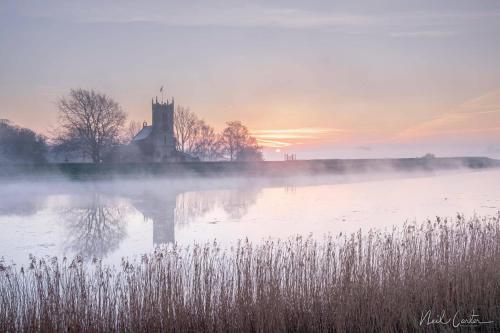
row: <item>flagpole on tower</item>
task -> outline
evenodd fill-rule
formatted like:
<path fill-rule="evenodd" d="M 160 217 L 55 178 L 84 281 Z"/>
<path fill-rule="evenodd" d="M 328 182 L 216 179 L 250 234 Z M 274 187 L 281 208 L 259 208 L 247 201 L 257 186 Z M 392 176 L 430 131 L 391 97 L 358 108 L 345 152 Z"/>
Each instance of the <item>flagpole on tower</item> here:
<path fill-rule="evenodd" d="M 160 89 L 161 95 L 161 101 L 163 105 L 164 102 L 164 98 L 163 87 L 162 85 Z"/>

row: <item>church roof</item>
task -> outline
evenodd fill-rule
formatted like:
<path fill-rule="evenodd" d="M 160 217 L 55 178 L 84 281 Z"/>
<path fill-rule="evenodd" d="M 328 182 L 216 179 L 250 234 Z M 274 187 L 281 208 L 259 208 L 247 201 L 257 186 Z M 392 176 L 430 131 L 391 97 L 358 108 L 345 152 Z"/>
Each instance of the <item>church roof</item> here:
<path fill-rule="evenodd" d="M 139 133 L 138 132 L 132 140 L 132 142 L 135 142 L 143 140 L 147 138 L 148 138 L 152 131 L 152 126 L 144 126 Z"/>

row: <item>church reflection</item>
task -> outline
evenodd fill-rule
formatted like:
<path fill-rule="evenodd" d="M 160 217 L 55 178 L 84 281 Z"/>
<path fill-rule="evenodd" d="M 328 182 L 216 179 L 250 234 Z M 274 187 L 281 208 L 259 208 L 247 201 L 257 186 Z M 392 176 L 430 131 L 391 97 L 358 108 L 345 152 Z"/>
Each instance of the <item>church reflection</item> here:
<path fill-rule="evenodd" d="M 162 195 L 147 192 L 138 197 L 132 198 L 132 203 L 135 208 L 142 213 L 145 218 L 150 219 L 153 223 L 153 244 L 157 245 L 175 242 L 175 219 L 176 197 L 176 193 L 171 192 L 167 192 Z"/>
<path fill-rule="evenodd" d="M 132 203 L 135 208 L 142 213 L 145 218 L 150 219 L 153 223 L 153 243 L 156 245 L 175 242 L 175 227 L 186 225 L 201 217 L 218 206 L 224 210 L 230 219 L 241 219 L 248 211 L 249 207 L 255 204 L 259 193 L 261 189 L 250 189 L 241 189 L 206 191 L 168 192 L 160 194 L 149 192 L 142 193 L 140 196 L 136 196 L 132 199 Z"/>

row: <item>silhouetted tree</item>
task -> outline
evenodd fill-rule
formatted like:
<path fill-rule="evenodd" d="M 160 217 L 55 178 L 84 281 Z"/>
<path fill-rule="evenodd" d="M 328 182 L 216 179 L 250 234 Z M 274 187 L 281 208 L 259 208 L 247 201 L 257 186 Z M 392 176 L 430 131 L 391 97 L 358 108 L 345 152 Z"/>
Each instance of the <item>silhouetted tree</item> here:
<path fill-rule="evenodd" d="M 262 160 L 262 148 L 257 143 L 256 139 L 251 136 L 246 126 L 245 126 L 239 121 L 232 121 L 227 123 L 227 127 L 223 130 L 221 139 L 222 141 L 222 149 L 227 158 L 232 161 L 237 160 Z"/>
<path fill-rule="evenodd" d="M 263 156 L 262 149 L 258 144 L 256 139 L 253 137 L 249 137 L 246 143 L 246 145 L 239 150 L 236 155 L 236 160 L 241 161 L 250 161 L 263 160 Z"/>
<path fill-rule="evenodd" d="M 222 147 L 222 141 L 220 135 L 215 132 L 214 128 L 205 123 L 202 119 L 197 124 L 197 128 L 193 151 L 189 153 L 203 160 L 213 161 L 219 159 L 223 156 Z"/>
<path fill-rule="evenodd" d="M 125 130 L 124 136 L 124 140 L 126 143 L 130 143 L 133 139 L 141 130 L 143 126 L 141 122 L 140 121 L 136 121 L 132 120 L 134 121 L 130 121 L 126 129 Z"/>
<path fill-rule="evenodd" d="M 99 163 L 105 154 L 110 152 L 116 145 L 120 143 L 120 138 L 126 118 L 126 114 L 122 110 L 118 103 L 106 95 L 92 90 L 76 89 L 70 91 L 69 96 L 61 98 L 58 102 L 59 116 L 59 121 L 60 125 L 56 139 L 56 142 L 68 149 L 81 151 L 84 155 L 88 157 L 95 163 Z"/>
<path fill-rule="evenodd" d="M 174 128 L 176 139 L 176 146 L 177 150 L 203 160 L 216 160 L 222 157 L 220 136 L 215 131 L 212 127 L 205 123 L 205 121 L 198 118 L 196 114 L 192 112 L 189 108 L 178 106 L 175 111 L 174 118 Z"/>
<path fill-rule="evenodd" d="M 198 118 L 189 108 L 178 105 L 175 109 L 174 114 L 174 132 L 176 140 L 176 146 L 177 150 L 184 153 L 188 153 L 192 150 L 197 133 L 198 127 Z"/>
<path fill-rule="evenodd" d="M 42 163 L 46 162 L 46 155 L 48 148 L 45 137 L 36 133 L 30 129 L 18 127 L 7 120 L 0 120 L 0 163 Z"/>

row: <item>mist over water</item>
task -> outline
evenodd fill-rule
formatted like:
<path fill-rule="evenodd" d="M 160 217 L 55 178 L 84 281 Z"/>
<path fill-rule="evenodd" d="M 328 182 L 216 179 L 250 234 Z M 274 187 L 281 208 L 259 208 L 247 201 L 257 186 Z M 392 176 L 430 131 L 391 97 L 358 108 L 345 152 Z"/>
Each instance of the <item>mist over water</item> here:
<path fill-rule="evenodd" d="M 286 238 L 297 235 L 320 237 L 327 233 L 354 232 L 358 230 L 382 229 L 414 221 L 419 222 L 439 216 L 453 218 L 458 213 L 488 215 L 495 215 L 500 209 L 500 169 L 478 171 L 462 170 L 453 172 L 413 174 L 408 173 L 379 175 L 373 174 L 294 178 L 288 179 L 242 178 L 180 179 L 115 179 L 111 181 L 69 181 L 62 179 L 40 180 L 35 182 L 1 181 L 0 192 L 0 257 L 20 264 L 27 262 L 29 255 L 73 256 L 79 254 L 88 257 L 103 257 L 107 262 L 119 263 L 123 256 L 133 256 L 149 252 L 159 245 L 176 242 L 185 245 L 216 240 L 225 247 L 245 238 L 255 241 L 267 238 Z"/>

